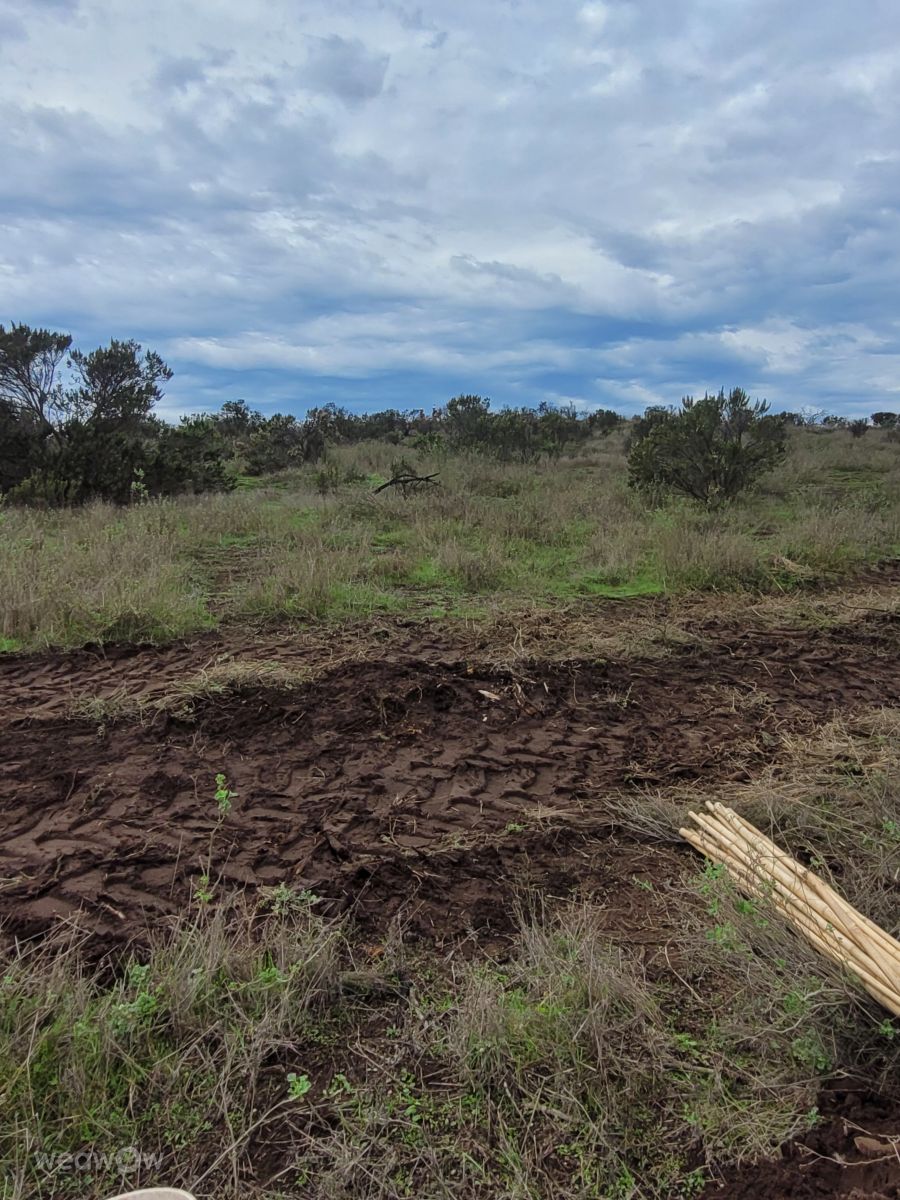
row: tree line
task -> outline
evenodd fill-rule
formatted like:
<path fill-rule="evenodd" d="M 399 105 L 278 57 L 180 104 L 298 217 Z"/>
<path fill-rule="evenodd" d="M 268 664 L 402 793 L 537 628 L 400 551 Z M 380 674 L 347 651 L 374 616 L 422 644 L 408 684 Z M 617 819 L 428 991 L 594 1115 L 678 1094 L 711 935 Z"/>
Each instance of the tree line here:
<path fill-rule="evenodd" d="M 173 372 L 158 354 L 132 341 L 115 341 L 87 353 L 74 347 L 71 335 L 14 323 L 8 329 L 0 324 L 0 494 L 12 502 L 50 506 L 80 504 L 97 498 L 123 504 L 136 497 L 231 489 L 240 474 L 259 475 L 322 460 L 329 446 L 373 439 L 412 445 L 438 455 L 445 450 L 486 454 L 504 461 L 534 462 L 544 456 L 556 456 L 598 432 L 610 432 L 622 419 L 611 410 L 582 414 L 542 403 L 538 408 L 492 410 L 489 399 L 473 395 L 458 396 L 428 414 L 423 409 L 354 414 L 332 403 L 311 409 L 303 420 L 288 414 L 262 415 L 241 400 L 226 402 L 218 413 L 185 416 L 175 425 L 161 420 L 154 411 Z"/>
<path fill-rule="evenodd" d="M 445 453 L 479 454 L 505 462 L 533 463 L 569 452 L 592 437 L 605 436 L 624 422 L 613 410 L 582 411 L 543 403 L 535 407 L 492 409 L 490 399 L 474 394 L 459 395 L 428 413 L 422 409 L 353 413 L 332 403 L 310 409 L 303 419 L 287 414 L 262 415 L 240 400 L 226 402 L 218 413 L 185 416 L 175 425 L 161 420 L 154 411 L 173 372 L 158 354 L 132 341 L 115 341 L 87 353 L 74 347 L 70 335 L 13 323 L 8 329 L 0 324 L 0 496 L 12 502 L 47 506 L 74 505 L 97 499 L 123 504 L 136 498 L 231 489 L 240 475 L 261 475 L 321 461 L 331 446 L 375 439 L 413 448 L 438 458 Z M 685 397 L 679 407 L 653 406 L 631 422 L 628 439 L 629 481 L 652 501 L 676 492 L 710 506 L 731 498 L 779 463 L 786 450 L 787 426 L 815 423 L 861 435 L 870 427 L 868 420 L 770 413 L 766 402 L 752 401 L 741 388 L 696 399 Z M 889 430 L 888 437 L 900 437 L 900 413 L 875 412 L 871 426 Z"/>

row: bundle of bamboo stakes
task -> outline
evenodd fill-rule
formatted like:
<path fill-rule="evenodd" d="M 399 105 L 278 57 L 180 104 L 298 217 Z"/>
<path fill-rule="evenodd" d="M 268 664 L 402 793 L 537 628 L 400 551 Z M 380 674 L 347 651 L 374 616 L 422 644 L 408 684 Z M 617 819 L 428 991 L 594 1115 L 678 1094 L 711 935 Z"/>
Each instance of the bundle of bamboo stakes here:
<path fill-rule="evenodd" d="M 877 1001 L 895 1015 L 900 1016 L 900 943 L 853 907 L 819 877 L 796 861 L 736 812 L 720 803 L 706 802 L 707 813 L 689 813 L 700 829 L 684 828 L 679 831 L 686 840 L 715 863 L 725 865 L 738 887 L 753 898 L 770 900 L 777 911 L 827 957 L 851 971 Z"/>

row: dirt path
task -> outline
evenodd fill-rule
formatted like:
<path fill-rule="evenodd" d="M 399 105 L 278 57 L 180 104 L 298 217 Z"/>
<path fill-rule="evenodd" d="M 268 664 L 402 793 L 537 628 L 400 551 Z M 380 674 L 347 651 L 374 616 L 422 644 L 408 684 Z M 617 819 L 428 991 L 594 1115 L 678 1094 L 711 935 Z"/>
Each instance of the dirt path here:
<path fill-rule="evenodd" d="M 706 629 L 702 640 L 666 657 L 603 662 L 521 663 L 513 671 L 471 662 L 452 643 L 427 642 L 418 627 L 391 639 L 390 657 L 377 657 L 377 641 L 323 662 L 323 648 L 285 634 L 253 647 L 254 656 L 321 671 L 315 681 L 287 691 L 256 687 L 204 701 L 187 716 L 148 709 L 141 719 L 109 725 L 66 717 L 72 694 L 159 693 L 221 652 L 213 638 L 170 649 L 15 658 L 0 665 L 6 705 L 0 728 L 0 909 L 8 933 L 33 934 L 60 917 L 77 918 L 102 937 L 125 938 L 188 901 L 206 873 L 217 887 L 289 885 L 313 890 L 331 910 L 352 909 L 361 925 L 381 929 L 398 914 L 412 930 L 439 941 L 474 929 L 503 934 L 515 896 L 529 883 L 554 896 L 581 890 L 607 897 L 611 919 L 635 936 L 644 922 L 631 880 L 676 875 L 687 852 L 616 836 L 605 816 L 604 797 L 620 789 L 660 787 L 679 781 L 747 778 L 761 767 L 784 729 L 803 729 L 841 712 L 900 701 L 900 643 L 894 623 L 882 619 L 826 631 Z M 231 813 L 219 823 L 213 794 L 219 770 L 237 794 Z"/>

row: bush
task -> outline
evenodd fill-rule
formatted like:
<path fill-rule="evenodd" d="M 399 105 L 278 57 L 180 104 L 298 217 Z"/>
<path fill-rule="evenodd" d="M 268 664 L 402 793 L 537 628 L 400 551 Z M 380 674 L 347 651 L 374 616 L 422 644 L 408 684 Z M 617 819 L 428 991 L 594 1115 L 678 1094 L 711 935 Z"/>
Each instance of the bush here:
<path fill-rule="evenodd" d="M 257 425 L 249 437 L 245 454 L 247 474 L 256 475 L 283 470 L 305 464 L 318 462 L 325 454 L 325 438 L 317 424 L 309 421 L 300 422 L 292 415 L 275 414 Z"/>
<path fill-rule="evenodd" d="M 214 419 L 208 416 L 198 415 L 183 418 L 178 426 L 164 426 L 160 432 L 151 464 L 146 471 L 146 485 L 149 493 L 156 495 L 168 495 L 179 492 L 201 492 L 230 490 L 234 485 L 234 479 L 226 472 L 226 445 Z"/>
<path fill-rule="evenodd" d="M 636 445 L 648 437 L 657 426 L 669 420 L 672 415 L 672 410 L 664 406 L 649 406 L 641 417 L 634 418 L 626 443 L 626 448 L 629 452 Z"/>
<path fill-rule="evenodd" d="M 656 499 L 672 493 L 686 496 L 710 507 L 729 501 L 782 461 L 786 446 L 786 428 L 780 417 L 769 415 L 767 402 L 751 402 L 744 389 L 736 388 L 729 393 L 707 394 L 699 401 L 686 396 L 679 410 L 650 409 L 634 431 L 628 461 L 630 485 Z"/>
<path fill-rule="evenodd" d="M 544 457 L 557 458 L 569 447 L 582 443 L 593 434 L 607 436 L 622 421 L 618 415 L 610 410 L 598 410 L 580 418 L 574 407 L 557 407 L 544 401 L 536 408 L 506 408 L 496 412 L 490 412 L 490 400 L 477 395 L 461 395 L 450 400 L 445 409 L 436 411 L 435 420 L 450 447 L 463 452 L 485 454 L 504 462 L 535 463 Z"/>

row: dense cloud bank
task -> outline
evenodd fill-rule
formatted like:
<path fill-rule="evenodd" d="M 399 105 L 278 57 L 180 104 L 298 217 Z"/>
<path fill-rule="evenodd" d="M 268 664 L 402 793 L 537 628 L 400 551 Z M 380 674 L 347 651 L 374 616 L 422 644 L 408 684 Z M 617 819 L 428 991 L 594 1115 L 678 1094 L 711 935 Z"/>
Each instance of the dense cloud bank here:
<path fill-rule="evenodd" d="M 849 413 L 896 407 L 900 385 L 896 281 L 900 274 L 900 9 L 892 2 L 682 0 L 598 3 L 434 1 L 419 6 L 375 0 L 274 0 L 263 8 L 222 0 L 125 6 L 108 0 L 0 0 L 0 196 L 2 317 L 72 329 L 84 341 L 114 333 L 155 345 L 177 370 L 168 402 L 174 414 L 241 395 L 272 409 L 334 401 L 362 407 L 439 403 L 457 391 L 476 390 L 515 405 L 547 397 L 630 410 L 735 382 L 787 409 L 808 405 Z"/>

